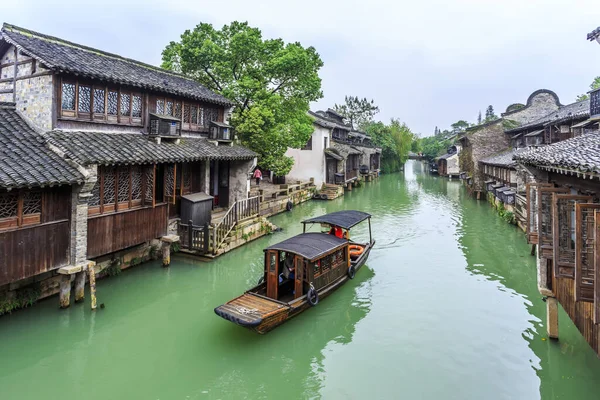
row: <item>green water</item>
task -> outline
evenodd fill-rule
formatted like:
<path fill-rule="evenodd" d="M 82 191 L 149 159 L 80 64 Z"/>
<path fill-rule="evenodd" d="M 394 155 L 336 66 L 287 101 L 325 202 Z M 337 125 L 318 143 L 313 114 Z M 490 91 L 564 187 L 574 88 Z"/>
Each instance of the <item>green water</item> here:
<path fill-rule="evenodd" d="M 404 173 L 384 177 L 333 202 L 308 202 L 272 219 L 284 231 L 256 241 L 209 264 L 176 257 L 168 270 L 153 262 L 98 282 L 98 297 L 107 307 L 92 314 L 87 303 L 59 312 L 56 298 L 49 299 L 26 311 L 0 318 L 0 399 L 236 399 L 240 398 L 299 399 L 305 398 L 352 399 L 600 399 L 600 362 L 563 312 L 560 316 L 560 342 L 545 341 L 545 306 L 536 288 L 535 264 L 522 233 L 502 222 L 486 204 L 469 199 L 460 184 L 424 174 L 420 164 L 410 162 Z M 218 318 L 212 309 L 256 283 L 262 269 L 262 248 L 300 232 L 300 219 L 342 209 L 359 209 L 373 213 L 373 236 L 378 240 L 366 267 L 360 270 L 355 279 L 316 306 L 263 337 Z M 367 226 L 356 229 L 355 237 L 367 236 Z"/>

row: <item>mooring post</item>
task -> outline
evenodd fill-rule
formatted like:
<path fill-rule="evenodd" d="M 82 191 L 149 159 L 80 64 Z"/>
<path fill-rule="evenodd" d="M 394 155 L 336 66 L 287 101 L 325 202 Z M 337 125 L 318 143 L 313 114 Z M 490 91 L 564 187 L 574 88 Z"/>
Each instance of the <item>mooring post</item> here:
<path fill-rule="evenodd" d="M 547 331 L 549 338 L 554 339 L 558 339 L 559 335 L 558 318 L 558 300 L 554 297 L 548 297 L 546 301 L 547 315 Z"/>
<path fill-rule="evenodd" d="M 71 276 L 66 274 L 61 275 L 60 283 L 60 287 L 59 298 L 60 308 L 64 309 L 69 307 L 70 305 L 71 280 Z"/>
<path fill-rule="evenodd" d="M 97 306 L 96 289 L 96 282 L 95 271 L 94 267 L 95 263 L 89 265 L 87 270 L 88 272 L 88 277 L 90 289 L 91 309 L 92 310 L 96 310 Z"/>
<path fill-rule="evenodd" d="M 78 303 L 84 301 L 84 297 L 85 297 L 84 293 L 86 277 L 86 271 L 82 271 L 75 274 L 75 303 Z"/>
<path fill-rule="evenodd" d="M 176 235 L 169 235 L 161 237 L 161 241 L 163 242 L 162 249 L 162 267 L 169 267 L 170 263 L 170 252 L 172 243 L 179 242 L 180 238 Z M 191 223 L 189 229 L 190 229 L 189 233 L 191 236 Z"/>

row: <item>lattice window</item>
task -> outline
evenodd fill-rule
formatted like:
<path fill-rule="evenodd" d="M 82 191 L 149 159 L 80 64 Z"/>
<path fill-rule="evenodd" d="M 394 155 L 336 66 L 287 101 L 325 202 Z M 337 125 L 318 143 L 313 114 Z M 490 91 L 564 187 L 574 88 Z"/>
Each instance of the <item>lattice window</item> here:
<path fill-rule="evenodd" d="M 91 109 L 91 87 L 87 86 L 79 85 L 78 88 L 78 112 L 90 113 Z"/>
<path fill-rule="evenodd" d="M 61 108 L 64 110 L 75 110 L 75 84 L 71 83 L 62 83 L 62 101 Z"/>
<path fill-rule="evenodd" d="M 174 165 L 170 165 L 165 167 L 165 195 L 169 196 L 173 196 L 174 195 L 175 187 L 175 170 Z"/>
<path fill-rule="evenodd" d="M 41 191 L 28 191 L 23 194 L 23 215 L 36 214 L 41 213 L 42 204 Z"/>
<path fill-rule="evenodd" d="M 128 94 L 121 93 L 120 104 L 120 112 L 121 116 L 129 116 L 131 112 L 130 105 L 131 100 L 131 96 Z"/>
<path fill-rule="evenodd" d="M 176 103 L 175 106 L 175 112 L 174 116 L 179 119 L 181 119 L 182 115 L 182 107 L 181 103 Z"/>
<path fill-rule="evenodd" d="M 115 167 L 104 167 L 103 170 L 103 204 L 114 204 L 115 200 Z"/>
<path fill-rule="evenodd" d="M 108 109 L 107 111 L 108 115 L 117 115 L 118 111 L 118 92 L 114 91 L 109 91 L 108 94 Z"/>
<path fill-rule="evenodd" d="M 17 217 L 18 211 L 18 192 L 8 192 L 6 193 L 0 193 L 0 219 Z"/>
<path fill-rule="evenodd" d="M 182 167 L 183 183 L 183 190 L 184 194 L 190 193 L 191 191 L 192 174 L 191 167 L 189 164 L 185 164 L 183 168 Z"/>
<path fill-rule="evenodd" d="M 208 127 L 208 123 L 206 126 L 205 123 L 205 116 L 204 109 L 205 108 L 201 107 L 199 109 L 199 124 L 200 126 L 204 126 Z"/>
<path fill-rule="evenodd" d="M 140 166 L 133 166 L 131 169 L 131 200 L 141 200 L 142 196 L 142 171 Z"/>
<path fill-rule="evenodd" d="M 576 207 L 576 216 L 577 220 L 576 233 L 576 254 L 575 277 L 575 301 L 594 301 L 595 262 L 595 212 L 600 206 L 596 204 L 578 204 Z"/>
<path fill-rule="evenodd" d="M 146 168 L 145 174 L 146 184 L 146 191 L 144 197 L 145 202 L 149 203 L 150 205 L 153 201 L 154 183 L 154 168 L 155 167 L 151 166 Z"/>
<path fill-rule="evenodd" d="M 164 114 L 165 110 L 165 104 L 164 100 L 157 100 L 156 109 L 156 113 L 159 114 Z"/>
<path fill-rule="evenodd" d="M 94 94 L 93 109 L 94 113 L 103 114 L 105 113 L 105 90 L 96 88 L 94 90 Z"/>
<path fill-rule="evenodd" d="M 173 115 L 173 102 L 171 101 L 167 101 L 166 104 L 166 108 L 165 113 L 168 115 Z"/>
<path fill-rule="evenodd" d="M 100 204 L 100 178 L 98 178 L 98 179 L 91 191 L 91 196 L 88 201 L 88 205 L 93 207 L 95 206 L 99 206 Z"/>
<path fill-rule="evenodd" d="M 191 123 L 193 124 L 197 124 L 198 122 L 198 108 L 196 105 L 192 105 L 191 108 Z"/>
<path fill-rule="evenodd" d="M 118 167 L 118 189 L 117 198 L 119 203 L 125 202 L 129 202 L 130 185 L 129 172 L 129 167 Z"/>
<path fill-rule="evenodd" d="M 204 111 L 204 115 L 203 126 L 207 127 L 209 126 L 211 121 L 217 121 L 219 117 L 219 110 L 215 108 L 205 108 Z"/>
<path fill-rule="evenodd" d="M 142 114 L 142 99 L 140 96 L 134 95 L 132 101 L 132 117 L 137 118 L 141 118 Z"/>
<path fill-rule="evenodd" d="M 190 105 L 188 104 L 187 103 L 184 107 L 184 122 L 190 123 Z"/>

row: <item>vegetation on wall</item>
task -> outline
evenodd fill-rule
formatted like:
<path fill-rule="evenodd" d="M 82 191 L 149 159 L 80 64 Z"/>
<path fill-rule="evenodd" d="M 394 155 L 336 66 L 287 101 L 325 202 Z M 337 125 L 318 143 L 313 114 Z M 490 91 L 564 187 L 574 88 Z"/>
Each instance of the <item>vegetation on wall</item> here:
<path fill-rule="evenodd" d="M 281 176 L 289 172 L 293 164 L 293 159 L 284 155 L 288 147 L 299 148 L 306 144 L 313 131 L 312 118 L 308 115 L 309 103 L 322 98 L 321 81 L 318 73 L 323 64 L 319 55 L 313 47 L 304 47 L 299 43 L 286 43 L 281 39 L 263 39 L 261 30 L 249 26 L 246 22 L 235 21 L 216 30 L 211 24 L 200 23 L 192 30 L 185 30 L 179 42 L 171 42 L 162 53 L 163 67 L 190 76 L 210 89 L 223 95 L 235 105 L 230 123 L 234 126 L 241 143 L 259 154 L 259 165 Z"/>
<path fill-rule="evenodd" d="M 39 298 L 41 294 L 41 290 L 39 284 L 35 284 L 30 286 L 22 288 L 17 290 L 12 298 L 5 298 L 4 300 L 0 300 L 0 316 L 5 314 L 9 314 L 18 309 L 25 308 L 32 306 Z"/>

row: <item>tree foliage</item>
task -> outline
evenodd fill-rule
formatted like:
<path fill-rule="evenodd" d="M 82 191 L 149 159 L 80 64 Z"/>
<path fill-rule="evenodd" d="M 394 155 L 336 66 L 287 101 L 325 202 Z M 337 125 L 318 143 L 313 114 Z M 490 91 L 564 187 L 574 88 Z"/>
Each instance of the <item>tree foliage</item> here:
<path fill-rule="evenodd" d="M 340 114 L 356 129 L 364 129 L 369 123 L 373 122 L 373 118 L 379 111 L 379 107 L 375 104 L 373 99 L 369 101 L 366 97 L 361 99 L 357 96 L 345 96 L 344 104 L 339 105 L 337 104 L 334 105 L 334 110 Z"/>
<path fill-rule="evenodd" d="M 447 150 L 450 143 L 448 140 L 440 136 L 430 136 L 419 139 L 420 143 L 421 151 L 422 155 L 427 159 L 431 160 L 447 152 Z"/>
<path fill-rule="evenodd" d="M 481 109 L 478 114 L 477 124 L 480 125 L 482 122 L 482 116 Z"/>
<path fill-rule="evenodd" d="M 498 118 L 495 114 L 494 110 L 492 105 L 489 105 L 486 110 L 485 117 L 485 122 L 489 122 L 494 120 Z"/>
<path fill-rule="evenodd" d="M 382 122 L 373 122 L 369 123 L 364 127 L 367 133 L 371 136 L 373 143 L 382 148 L 382 155 L 381 168 L 384 173 L 396 172 L 400 170 L 408 158 L 409 153 L 413 147 L 413 143 L 416 137 L 406 124 L 397 119 L 391 119 L 390 123 L 386 125 Z"/>
<path fill-rule="evenodd" d="M 464 120 L 460 120 L 452 124 L 451 125 L 451 126 L 454 132 L 458 132 L 463 131 L 471 125 L 466 121 Z"/>
<path fill-rule="evenodd" d="M 593 90 L 600 89 L 600 76 L 596 76 L 590 85 L 590 90 Z M 589 95 L 586 93 L 578 96 L 577 95 L 576 101 L 581 101 L 589 99 Z"/>
<path fill-rule="evenodd" d="M 171 42 L 162 53 L 163 67 L 192 77 L 210 89 L 220 93 L 235 104 L 231 121 L 242 143 L 259 154 L 259 165 L 279 175 L 288 174 L 294 160 L 284 155 L 288 147 L 299 148 L 307 142 L 313 130 L 312 120 L 307 114 L 309 103 L 322 98 L 321 81 L 317 73 L 324 63 L 313 47 L 304 47 L 299 43 L 286 43 L 281 39 L 263 39 L 261 31 L 257 28 L 250 27 L 248 23 L 235 21 L 217 31 L 211 24 L 201 23 L 192 30 L 185 30 L 179 42 Z"/>

